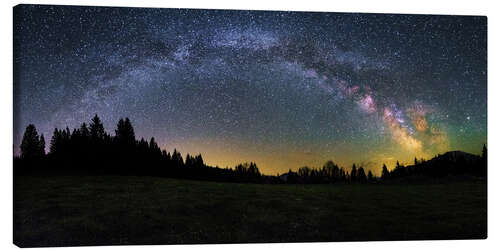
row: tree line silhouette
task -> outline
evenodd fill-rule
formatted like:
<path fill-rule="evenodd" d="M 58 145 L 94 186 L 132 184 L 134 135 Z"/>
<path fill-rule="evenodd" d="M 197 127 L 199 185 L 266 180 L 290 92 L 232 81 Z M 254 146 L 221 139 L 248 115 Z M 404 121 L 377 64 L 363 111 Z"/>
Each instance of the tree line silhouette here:
<path fill-rule="evenodd" d="M 201 154 L 195 155 L 187 154 L 185 160 L 176 148 L 171 153 L 159 147 L 154 137 L 148 141 L 143 138 L 136 140 L 134 129 L 128 118 L 120 119 L 117 124 L 114 137 L 107 133 L 99 117 L 95 115 L 89 124 L 84 123 L 71 131 L 68 127 L 61 129 L 55 128 L 50 140 L 49 153 L 45 153 L 46 145 L 44 135 L 39 135 L 33 123 L 27 126 L 20 146 L 21 152 L 20 157 L 14 157 L 14 175 L 123 175 L 154 176 L 228 182 L 263 183 L 299 183 L 308 184 L 319 183 L 323 184 L 344 183 L 371 183 L 389 180 L 407 178 L 412 176 L 437 177 L 443 177 L 449 175 L 463 175 L 486 176 L 487 151 L 484 145 L 482 156 L 477 156 L 457 151 L 439 155 L 428 161 L 415 159 L 414 165 L 404 166 L 397 163 L 395 168 L 389 171 L 384 163 L 379 179 L 369 169 L 367 173 L 362 166 L 353 165 L 350 171 L 339 166 L 332 161 L 328 161 L 319 169 L 303 166 L 295 172 L 291 170 L 282 175 L 270 176 L 261 174 L 255 162 L 237 164 L 234 168 L 211 167 L 205 164 Z"/>
<path fill-rule="evenodd" d="M 14 174 L 19 175 L 123 175 L 156 176 L 205 180 L 241 182 L 261 182 L 262 175 L 255 163 L 242 163 L 233 168 L 226 168 L 212 167 L 205 164 L 201 154 L 195 155 L 186 154 L 185 160 L 176 148 L 172 153 L 160 149 L 154 137 L 148 141 L 143 138 L 136 140 L 134 129 L 128 118 L 118 120 L 114 137 L 106 132 L 100 118 L 95 114 L 89 125 L 85 123 L 72 131 L 67 127 L 63 129 L 55 128 L 50 142 L 49 153 L 45 154 L 45 140 L 43 134 L 39 136 L 35 126 L 31 124 L 27 126 L 20 146 L 21 152 L 20 156 L 14 158 Z"/>
<path fill-rule="evenodd" d="M 362 183 L 375 182 L 376 179 L 371 170 L 368 170 L 368 174 L 366 174 L 364 168 L 361 166 L 357 167 L 354 163 L 350 172 L 342 167 L 340 167 L 332 161 L 330 160 L 324 164 L 322 168 L 317 169 L 306 166 L 299 168 L 297 172 L 290 170 L 284 175 L 280 176 L 282 181 L 289 183 L 297 183 L 312 184 L 319 183 L 323 184 L 344 183 Z"/>

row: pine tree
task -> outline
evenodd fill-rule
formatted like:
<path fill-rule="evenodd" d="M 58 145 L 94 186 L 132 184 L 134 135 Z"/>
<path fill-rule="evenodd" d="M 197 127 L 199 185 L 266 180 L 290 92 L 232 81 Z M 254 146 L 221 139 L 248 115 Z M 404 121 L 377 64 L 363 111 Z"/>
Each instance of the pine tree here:
<path fill-rule="evenodd" d="M 124 121 L 124 119 L 120 119 L 117 125 L 117 129 L 115 131 L 116 135 L 116 139 L 121 146 L 126 147 L 130 147 L 134 145 L 136 140 L 134 130 L 129 119 L 127 117 Z"/>
<path fill-rule="evenodd" d="M 339 179 L 343 181 L 346 181 L 347 180 L 346 175 L 346 173 L 343 167 L 341 167 L 339 171 Z"/>
<path fill-rule="evenodd" d="M 59 130 L 56 128 L 55 127 L 50 143 L 50 154 L 53 155 L 58 153 L 60 149 L 61 145 L 62 138 L 60 130 Z"/>
<path fill-rule="evenodd" d="M 389 177 L 389 172 L 385 164 L 383 164 L 382 172 L 381 177 L 383 179 L 388 179 Z"/>
<path fill-rule="evenodd" d="M 96 114 L 92 120 L 91 124 L 90 125 L 90 136 L 93 143 L 102 143 L 104 140 L 105 135 L 105 131 L 102 123 L 100 119 Z"/>
<path fill-rule="evenodd" d="M 364 167 L 359 167 L 359 169 L 358 169 L 356 177 L 358 181 L 362 182 L 366 182 L 367 178 L 367 177 L 363 168 Z"/>
<path fill-rule="evenodd" d="M 161 156 L 162 153 L 160 148 L 156 142 L 154 137 L 153 136 L 150 140 L 149 147 L 150 152 L 152 153 L 153 157 L 160 156 Z"/>
<path fill-rule="evenodd" d="M 204 162 L 202 157 L 201 154 L 197 154 L 199 155 L 195 156 L 195 166 L 199 168 L 204 167 Z"/>
<path fill-rule="evenodd" d="M 89 137 L 90 133 L 85 122 L 81 125 L 80 129 L 80 133 L 83 139 L 84 138 L 85 140 Z"/>
<path fill-rule="evenodd" d="M 372 170 L 369 170 L 367 176 L 369 182 L 370 182 L 374 181 L 374 177 L 371 171 Z"/>
<path fill-rule="evenodd" d="M 20 147 L 21 151 L 21 158 L 26 159 L 36 159 L 43 156 L 40 149 L 41 149 L 40 137 L 38 135 L 36 128 L 33 124 L 30 124 L 26 127 Z"/>
<path fill-rule="evenodd" d="M 67 146 L 71 138 L 71 134 L 69 128 L 70 127 L 66 127 L 65 131 L 64 129 L 62 134 L 63 140 L 64 142 L 66 146 Z"/>
<path fill-rule="evenodd" d="M 357 170 L 355 164 L 353 164 L 352 169 L 350 175 L 351 181 L 355 182 L 356 180 L 357 182 Z"/>
<path fill-rule="evenodd" d="M 41 156 L 45 156 L 45 141 L 44 136 L 45 135 L 41 134 L 39 142 L 39 155 Z"/>
<path fill-rule="evenodd" d="M 189 167 L 193 167 L 194 163 L 192 158 L 188 152 L 185 159 L 185 166 L 189 168 Z M 175 154 L 175 151 L 174 152 Z"/>
<path fill-rule="evenodd" d="M 175 149 L 174 150 L 171 157 L 172 161 L 174 166 L 178 167 L 182 167 L 184 164 L 183 158 L 182 157 L 180 153 Z"/>

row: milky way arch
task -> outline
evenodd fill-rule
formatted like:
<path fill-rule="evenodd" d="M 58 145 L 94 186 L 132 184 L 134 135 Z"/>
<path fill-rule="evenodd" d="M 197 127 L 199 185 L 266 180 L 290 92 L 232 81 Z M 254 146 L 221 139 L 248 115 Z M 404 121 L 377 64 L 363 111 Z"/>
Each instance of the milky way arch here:
<path fill-rule="evenodd" d="M 306 165 L 318 167 L 328 158 L 347 166 L 355 162 L 378 171 L 382 162 L 393 164 L 396 160 L 409 161 L 415 157 L 429 157 L 448 150 L 459 149 L 475 153 L 486 140 L 486 17 L 282 12 L 107 8 L 21 5 L 15 8 L 14 148 L 16 154 L 25 125 L 32 123 L 49 138 L 54 127 L 76 127 L 96 113 L 102 117 L 108 131 L 112 132 L 118 119 L 127 116 L 133 121 L 138 137 L 154 137 L 167 150 L 179 149 L 183 152 L 202 153 L 210 164 L 230 167 L 240 161 L 256 161 L 266 173 L 280 172 Z"/>

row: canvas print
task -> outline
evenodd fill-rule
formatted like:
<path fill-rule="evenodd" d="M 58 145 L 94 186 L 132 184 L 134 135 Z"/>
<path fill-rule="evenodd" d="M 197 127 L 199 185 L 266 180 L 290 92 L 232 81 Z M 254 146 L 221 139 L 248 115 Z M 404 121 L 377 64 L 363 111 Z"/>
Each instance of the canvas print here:
<path fill-rule="evenodd" d="M 476 239 L 486 239 L 487 232 L 487 17 L 481 16 L 426 15 L 147 8 L 34 5 L 18 5 L 13 8 L 14 55 L 13 200 L 13 243 L 20 247 L 119 245 L 253 243 Z"/>

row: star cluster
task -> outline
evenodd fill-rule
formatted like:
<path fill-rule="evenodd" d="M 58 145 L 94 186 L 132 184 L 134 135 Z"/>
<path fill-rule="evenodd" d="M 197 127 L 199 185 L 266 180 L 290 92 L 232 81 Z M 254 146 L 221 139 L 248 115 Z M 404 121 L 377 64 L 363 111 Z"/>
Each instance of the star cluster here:
<path fill-rule="evenodd" d="M 14 8 L 14 153 L 18 153 L 23 130 L 31 122 L 49 139 L 54 127 L 76 127 L 97 113 L 102 119 L 108 132 L 112 132 L 119 118 L 130 117 L 138 137 L 155 137 L 161 147 L 171 151 L 176 148 L 183 153 L 202 154 L 209 164 L 224 167 L 247 161 L 256 161 L 262 171 L 268 174 L 280 173 L 306 165 L 317 168 L 329 158 L 346 168 L 354 162 L 379 173 L 382 163 L 409 162 L 415 157 L 428 158 L 452 149 L 478 153 L 486 139 L 486 95 L 487 87 L 486 18 L 470 16 L 392 15 L 372 14 L 163 9 L 20 5 Z"/>

